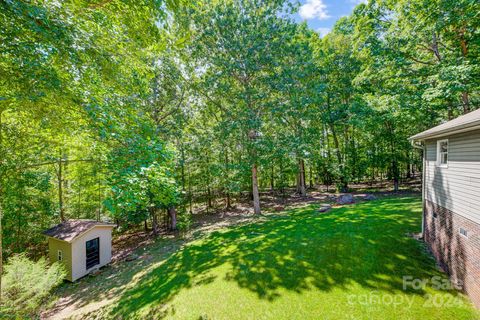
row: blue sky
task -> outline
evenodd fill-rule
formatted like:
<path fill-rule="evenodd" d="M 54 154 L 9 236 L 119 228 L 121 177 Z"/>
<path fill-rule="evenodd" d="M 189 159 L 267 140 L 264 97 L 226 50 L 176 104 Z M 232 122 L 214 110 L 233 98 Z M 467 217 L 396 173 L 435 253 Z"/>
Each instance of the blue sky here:
<path fill-rule="evenodd" d="M 322 37 L 329 32 L 337 20 L 342 17 L 352 13 L 354 7 L 358 4 L 367 1 L 365 0 L 300 0 L 301 5 L 299 11 L 294 18 L 298 21 L 306 21 L 310 28 L 318 32 Z"/>

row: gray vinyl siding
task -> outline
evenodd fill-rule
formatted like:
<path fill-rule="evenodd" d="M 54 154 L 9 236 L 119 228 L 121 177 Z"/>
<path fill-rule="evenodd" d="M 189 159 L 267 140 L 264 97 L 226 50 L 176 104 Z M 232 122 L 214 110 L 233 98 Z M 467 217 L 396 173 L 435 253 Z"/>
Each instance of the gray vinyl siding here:
<path fill-rule="evenodd" d="M 426 141 L 425 182 L 425 198 L 441 206 L 480 224 L 480 130 L 470 132 L 454 135 Z M 437 140 L 448 139 L 448 167 L 441 167 L 437 166 Z"/>

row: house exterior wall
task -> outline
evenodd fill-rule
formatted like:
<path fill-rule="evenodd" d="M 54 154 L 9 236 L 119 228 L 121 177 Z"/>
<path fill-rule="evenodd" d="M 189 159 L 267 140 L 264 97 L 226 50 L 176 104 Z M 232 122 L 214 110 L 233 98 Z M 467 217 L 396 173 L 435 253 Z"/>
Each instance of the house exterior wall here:
<path fill-rule="evenodd" d="M 425 204 L 425 223 L 424 238 L 436 259 L 441 266 L 450 276 L 452 281 L 467 293 L 477 307 L 480 308 L 480 225 L 443 207 L 437 205 L 427 200 Z M 461 236 L 458 231 L 460 227 L 468 230 L 468 237 Z"/>
<path fill-rule="evenodd" d="M 425 176 L 426 199 L 479 224 L 480 221 L 480 130 L 444 137 L 434 140 L 428 140 L 424 143 L 426 147 Z M 437 140 L 448 139 L 448 167 L 445 168 L 437 166 Z"/>
<path fill-rule="evenodd" d="M 49 255 L 49 259 L 51 263 L 58 262 L 58 250 L 62 251 L 63 258 L 61 263 L 64 265 L 67 272 L 67 276 L 66 277 L 68 281 L 73 281 L 72 276 L 72 265 L 71 244 L 68 242 L 49 237 L 48 239 Z"/>
<path fill-rule="evenodd" d="M 459 284 L 471 298 L 475 305 L 480 308 L 480 130 L 425 141 L 425 176 L 424 231 L 424 238 L 439 263 L 448 273 L 453 281 Z M 448 166 L 442 167 L 437 164 L 437 140 L 448 139 Z M 460 228 L 467 230 L 467 236 L 460 234 Z"/>
<path fill-rule="evenodd" d="M 86 275 L 91 271 L 107 264 L 111 261 L 111 243 L 112 235 L 111 237 L 112 227 L 100 226 L 96 226 L 72 241 L 72 282 Z M 100 263 L 90 269 L 86 269 L 86 242 L 93 239 L 99 237 Z"/>

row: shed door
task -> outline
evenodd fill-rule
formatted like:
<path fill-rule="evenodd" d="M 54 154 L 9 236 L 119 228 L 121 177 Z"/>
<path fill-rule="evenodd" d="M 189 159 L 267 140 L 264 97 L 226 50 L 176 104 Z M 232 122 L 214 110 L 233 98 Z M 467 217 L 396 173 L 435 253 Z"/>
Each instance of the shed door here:
<path fill-rule="evenodd" d="M 86 242 L 86 269 L 89 269 L 94 266 L 98 264 L 99 264 L 99 238 L 95 238 Z"/>

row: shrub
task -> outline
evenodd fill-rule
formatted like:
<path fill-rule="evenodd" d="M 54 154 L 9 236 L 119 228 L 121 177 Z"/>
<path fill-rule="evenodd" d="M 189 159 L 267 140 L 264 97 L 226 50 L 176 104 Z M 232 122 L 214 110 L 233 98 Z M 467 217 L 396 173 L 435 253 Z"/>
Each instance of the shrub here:
<path fill-rule="evenodd" d="M 51 265 L 48 264 L 46 260 L 42 258 L 35 262 L 27 258 L 25 254 L 19 254 L 11 257 L 4 267 L 4 274 L 2 278 L 2 290 L 1 313 L 4 315 L 11 314 L 17 317 L 23 317 L 35 315 L 38 312 L 41 305 L 46 302 L 52 289 L 60 284 L 66 276 L 66 272 L 64 266 L 57 262 Z"/>

